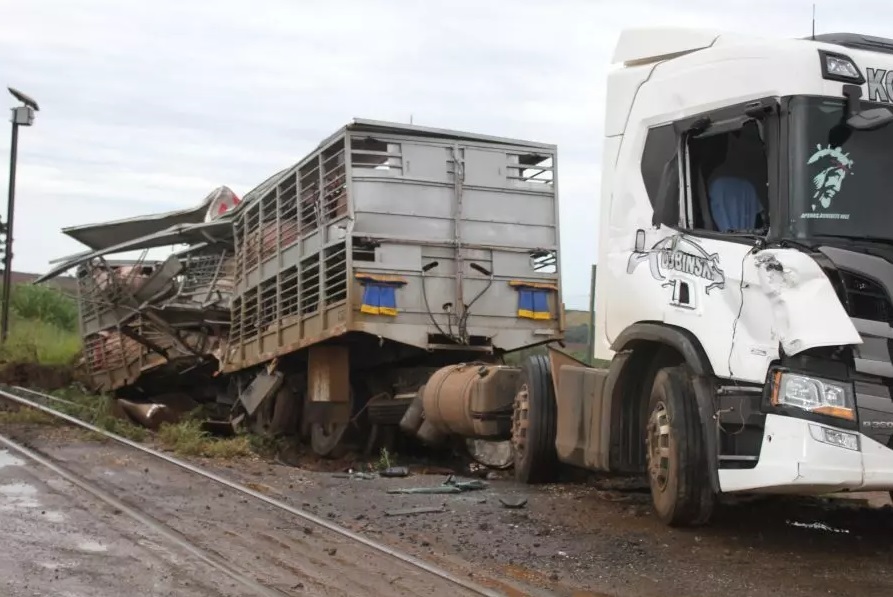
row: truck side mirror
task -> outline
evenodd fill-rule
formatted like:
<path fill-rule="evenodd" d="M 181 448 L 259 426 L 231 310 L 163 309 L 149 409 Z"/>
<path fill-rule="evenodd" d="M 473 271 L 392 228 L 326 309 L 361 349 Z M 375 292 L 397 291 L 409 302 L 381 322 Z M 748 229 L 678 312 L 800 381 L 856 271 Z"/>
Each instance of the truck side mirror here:
<path fill-rule="evenodd" d="M 883 127 L 893 121 L 893 112 L 887 108 L 882 107 L 866 110 L 850 116 L 847 120 L 847 125 L 856 130 L 875 130 Z"/>
<path fill-rule="evenodd" d="M 846 121 L 846 125 L 855 130 L 875 130 L 883 127 L 893 121 L 893 113 L 889 109 L 884 107 L 874 108 L 862 111 L 860 102 L 862 94 L 862 90 L 860 86 L 856 85 L 843 85 L 843 94 L 847 101 L 846 108 L 847 117 Z"/>

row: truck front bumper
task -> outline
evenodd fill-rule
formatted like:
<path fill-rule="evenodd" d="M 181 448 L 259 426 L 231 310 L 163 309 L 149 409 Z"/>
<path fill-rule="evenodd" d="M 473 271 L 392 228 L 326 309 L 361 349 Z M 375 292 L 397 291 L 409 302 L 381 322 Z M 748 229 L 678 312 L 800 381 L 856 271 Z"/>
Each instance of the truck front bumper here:
<path fill-rule="evenodd" d="M 867 491 L 876 490 L 893 490 L 893 450 L 855 431 L 839 429 L 805 420 L 776 414 L 767 414 L 759 460 L 753 469 L 721 469 L 718 474 L 722 492 L 747 491 L 769 493 L 816 494 L 847 490 Z M 858 450 L 821 441 L 829 431 L 858 437 Z"/>

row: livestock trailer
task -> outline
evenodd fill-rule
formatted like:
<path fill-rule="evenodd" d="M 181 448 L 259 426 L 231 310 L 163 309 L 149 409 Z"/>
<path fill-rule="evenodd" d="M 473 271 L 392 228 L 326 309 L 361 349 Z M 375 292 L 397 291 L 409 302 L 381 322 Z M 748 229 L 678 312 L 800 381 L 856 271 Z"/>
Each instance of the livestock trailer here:
<path fill-rule="evenodd" d="M 497 367 L 505 353 L 561 339 L 563 315 L 559 284 L 556 146 L 462 132 L 357 119 L 330 136 L 296 164 L 268 178 L 239 201 L 229 189 L 220 187 L 197 209 L 64 230 L 92 249 L 63 262 L 43 279 L 78 265 L 82 283 L 81 310 L 88 364 L 99 388 L 132 395 L 134 387 L 147 398 L 190 380 L 196 393 L 213 393 L 215 400 L 232 405 L 233 425 L 308 436 L 316 453 L 331 456 L 347 444 L 354 431 L 373 442 L 382 428 L 395 429 L 432 374 L 443 367 L 475 362 Z M 124 269 L 110 266 L 109 257 L 116 253 L 173 244 L 188 247 L 164 261 L 143 260 Z M 510 422 L 513 391 L 475 405 L 475 418 Z M 468 396 L 453 393 L 457 404 Z"/>
<path fill-rule="evenodd" d="M 555 146 L 412 125 L 356 120 L 330 136 L 300 162 L 264 183 L 264 188 L 233 215 L 235 266 L 230 335 L 220 368 L 235 378 L 236 392 L 250 417 L 268 397 L 267 415 L 292 424 L 300 418 L 316 452 L 325 456 L 339 449 L 348 427 L 396 425 L 430 374 L 440 366 L 470 361 L 495 361 L 506 352 L 555 340 L 561 336 L 563 314 L 559 291 L 558 220 Z"/>

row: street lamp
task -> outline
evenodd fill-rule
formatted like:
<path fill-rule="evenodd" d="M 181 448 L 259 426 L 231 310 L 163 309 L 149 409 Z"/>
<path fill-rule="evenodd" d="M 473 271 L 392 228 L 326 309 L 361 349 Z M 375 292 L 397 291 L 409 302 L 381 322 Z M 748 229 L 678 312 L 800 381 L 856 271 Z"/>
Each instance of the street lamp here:
<path fill-rule="evenodd" d="M 7 209 L 7 221 L 4 225 L 0 225 L 0 232 L 5 233 L 5 248 L 3 258 L 2 312 L 0 310 L 0 343 L 5 343 L 8 337 L 9 323 L 9 312 L 11 291 L 12 253 L 15 191 L 18 133 L 19 126 L 32 126 L 35 112 L 39 111 L 38 104 L 30 97 L 12 87 L 8 87 L 8 91 L 23 105 L 12 108 L 12 131 L 10 155 L 8 204 Z"/>

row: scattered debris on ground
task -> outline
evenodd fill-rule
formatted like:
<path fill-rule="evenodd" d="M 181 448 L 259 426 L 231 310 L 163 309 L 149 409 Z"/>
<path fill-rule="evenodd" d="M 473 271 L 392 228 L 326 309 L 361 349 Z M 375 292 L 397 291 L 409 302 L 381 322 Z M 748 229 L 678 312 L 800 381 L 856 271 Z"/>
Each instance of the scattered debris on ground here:
<path fill-rule="evenodd" d="M 389 489 L 386 493 L 395 494 L 457 494 L 476 490 L 487 489 L 487 484 L 482 481 L 476 479 L 468 480 L 457 480 L 452 474 L 439 486 L 430 486 L 406 488 L 399 488 Z"/>
<path fill-rule="evenodd" d="M 868 507 L 860 495 L 838 498 L 735 498 L 722 503 L 712 526 L 692 531 L 666 528 L 651 514 L 648 493 L 640 490 L 641 480 L 604 477 L 588 482 L 524 487 L 507 478 L 490 482 L 453 475 L 452 483 L 473 482 L 478 488 L 449 495 L 388 493 L 392 488 L 424 486 L 426 482 L 438 490 L 444 481 L 440 467 L 433 463 L 399 462 L 390 454 L 391 466 L 405 466 L 411 471 L 408 478 L 389 478 L 374 472 L 377 464 L 352 457 L 325 462 L 306 452 L 294 451 L 293 467 L 255 456 L 208 459 L 196 457 L 205 467 L 292 503 L 316 515 L 433 560 L 473 562 L 479 574 L 499 573 L 558 595 L 611 595 L 636 597 L 676 594 L 733 597 L 769 594 L 804 597 L 820 594 L 846 594 L 858 585 L 862 596 L 888 596 L 893 586 L 893 552 L 887 549 L 886 538 L 893 529 L 893 507 Z M 29 442 L 59 450 L 64 457 L 107 468 L 120 480 L 131 470 L 142 471 L 145 466 L 117 445 L 88 442 L 65 426 L 19 425 L 14 431 L 32 429 Z M 145 485 L 148 473 L 133 482 L 149 498 L 171 492 L 160 476 L 152 486 Z M 209 516 L 230 502 L 228 494 L 216 491 L 208 497 Z M 604 492 L 629 497 L 623 501 L 602 499 Z M 294 531 L 301 537 L 315 534 L 311 527 Z M 840 553 L 851 554 L 846 566 L 839 566 Z M 504 504 L 525 501 L 523 508 L 506 508 Z"/>
<path fill-rule="evenodd" d="M 386 516 L 403 516 L 423 514 L 441 513 L 446 511 L 446 509 L 442 507 L 419 507 L 415 508 L 385 511 Z"/>
<path fill-rule="evenodd" d="M 515 498 L 508 498 L 500 497 L 499 500 L 503 507 L 510 509 L 520 509 L 525 507 L 527 503 L 527 499 L 523 497 Z"/>

